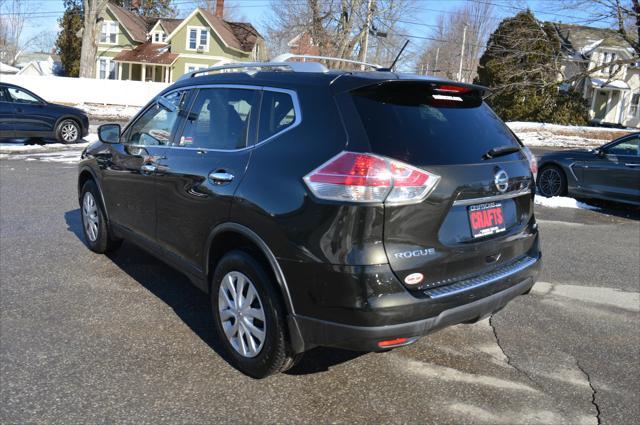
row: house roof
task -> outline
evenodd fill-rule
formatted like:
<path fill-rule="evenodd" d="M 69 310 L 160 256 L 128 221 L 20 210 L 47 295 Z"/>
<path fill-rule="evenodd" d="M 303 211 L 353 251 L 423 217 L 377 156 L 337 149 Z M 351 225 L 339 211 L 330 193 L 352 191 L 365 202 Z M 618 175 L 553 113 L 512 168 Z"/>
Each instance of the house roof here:
<path fill-rule="evenodd" d="M 150 42 L 146 42 L 137 46 L 132 50 L 121 51 L 114 59 L 115 61 L 126 62 L 144 63 L 166 65 L 170 65 L 178 58 L 178 54 L 171 53 L 169 47 L 165 44 L 155 44 Z"/>
<path fill-rule="evenodd" d="M 0 73 L 13 74 L 19 72 L 19 69 L 15 67 L 8 65 L 4 63 L 0 62 Z"/>
<path fill-rule="evenodd" d="M 167 41 L 172 38 L 173 34 L 180 28 L 184 26 L 191 17 L 198 13 L 204 18 L 227 46 L 234 49 L 245 52 L 251 52 L 257 41 L 263 37 L 258 32 L 250 23 L 240 22 L 228 22 L 203 9 L 197 8 L 185 19 L 156 18 L 151 18 L 145 19 L 123 7 L 110 2 L 108 6 L 113 13 L 133 40 L 140 43 L 145 43 L 147 40 L 147 35 L 149 31 L 159 24 L 164 28 L 168 35 Z"/>
<path fill-rule="evenodd" d="M 110 2 L 108 5 L 109 8 L 121 24 L 132 39 L 137 42 L 144 43 L 147 38 L 147 23 L 143 18 L 127 9 Z"/>
<path fill-rule="evenodd" d="M 168 35 L 172 32 L 182 23 L 182 19 L 176 19 L 160 18 L 160 23 L 167 33 Z"/>
<path fill-rule="evenodd" d="M 262 38 L 252 25 L 248 23 L 236 23 L 228 22 L 216 16 L 212 13 L 200 8 L 196 8 L 190 15 L 177 25 L 167 38 L 167 42 L 194 16 L 198 13 L 202 16 L 227 47 L 247 53 L 252 50 L 258 38 Z"/>
<path fill-rule="evenodd" d="M 599 47 L 611 47 L 623 49 L 627 49 L 631 47 L 627 41 L 623 39 L 619 33 L 611 29 L 603 28 L 597 28 L 579 25 L 556 23 L 552 23 L 565 49 L 572 52 L 576 52 L 588 57 L 592 51 Z"/>
<path fill-rule="evenodd" d="M 245 51 L 252 51 L 257 41 L 262 38 L 262 37 L 254 27 L 250 23 L 240 22 L 230 22 L 226 21 L 230 27 L 235 36 L 241 44 L 241 49 Z"/>

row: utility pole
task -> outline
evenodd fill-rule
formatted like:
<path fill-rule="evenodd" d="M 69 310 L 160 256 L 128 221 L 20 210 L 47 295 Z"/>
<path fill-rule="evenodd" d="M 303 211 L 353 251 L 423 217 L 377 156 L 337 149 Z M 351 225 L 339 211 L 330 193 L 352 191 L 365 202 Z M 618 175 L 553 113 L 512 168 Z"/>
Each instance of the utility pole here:
<path fill-rule="evenodd" d="M 361 46 L 361 50 L 360 55 L 362 62 L 366 62 L 370 30 L 373 13 L 372 6 L 372 0 L 368 0 L 367 7 L 367 13 L 364 31 L 365 31 L 364 36 L 364 40 Z M 361 70 L 365 70 L 365 66 L 361 64 Z"/>
<path fill-rule="evenodd" d="M 434 68 L 434 72 L 433 70 L 434 76 L 435 76 L 438 70 L 438 60 L 440 48 L 441 47 L 437 47 L 436 52 Z"/>
<path fill-rule="evenodd" d="M 465 47 L 466 39 L 467 24 L 464 25 L 463 34 L 463 38 L 460 58 L 458 76 L 457 76 L 458 81 L 462 82 L 462 70 Z"/>

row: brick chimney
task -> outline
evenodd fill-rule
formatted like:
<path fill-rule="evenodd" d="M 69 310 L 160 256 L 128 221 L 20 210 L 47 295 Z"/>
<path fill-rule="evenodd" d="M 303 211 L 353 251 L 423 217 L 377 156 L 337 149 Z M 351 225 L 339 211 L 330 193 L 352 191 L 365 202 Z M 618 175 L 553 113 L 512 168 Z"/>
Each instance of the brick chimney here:
<path fill-rule="evenodd" d="M 220 17 L 218 18 L 223 18 L 224 6 L 224 0 L 216 0 L 215 16 Z"/>

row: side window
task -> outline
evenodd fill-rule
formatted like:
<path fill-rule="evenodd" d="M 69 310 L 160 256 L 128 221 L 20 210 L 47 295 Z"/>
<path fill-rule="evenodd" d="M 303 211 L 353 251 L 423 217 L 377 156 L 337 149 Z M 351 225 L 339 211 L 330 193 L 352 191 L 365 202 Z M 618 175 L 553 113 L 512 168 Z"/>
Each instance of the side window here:
<path fill-rule="evenodd" d="M 621 142 L 607 149 L 606 152 L 608 154 L 615 155 L 636 156 L 640 155 L 639 146 L 640 138 L 636 136 Z"/>
<path fill-rule="evenodd" d="M 126 133 L 124 140 L 125 144 L 148 146 L 168 145 L 171 140 L 171 135 L 180 112 L 184 110 L 186 98 L 186 92 L 175 92 L 165 97 L 165 99 L 175 106 L 175 110 L 171 111 L 157 103 L 151 107 L 130 126 Z"/>
<path fill-rule="evenodd" d="M 263 141 L 289 127 L 295 123 L 296 119 L 296 112 L 294 106 L 292 97 L 288 93 L 265 90 L 263 93 L 260 118 L 258 141 Z"/>
<path fill-rule="evenodd" d="M 183 133 L 179 141 L 179 146 L 225 150 L 232 150 L 246 147 L 247 135 L 249 129 L 250 117 L 256 103 L 257 91 L 249 89 L 221 88 L 206 88 L 199 91 L 184 127 Z"/>
<path fill-rule="evenodd" d="M 40 103 L 39 100 L 24 91 L 17 88 L 9 87 L 8 90 L 10 96 L 14 102 L 19 103 L 27 103 L 36 104 Z"/>
<path fill-rule="evenodd" d="M 12 102 L 12 100 L 4 88 L 0 87 L 0 102 Z"/>

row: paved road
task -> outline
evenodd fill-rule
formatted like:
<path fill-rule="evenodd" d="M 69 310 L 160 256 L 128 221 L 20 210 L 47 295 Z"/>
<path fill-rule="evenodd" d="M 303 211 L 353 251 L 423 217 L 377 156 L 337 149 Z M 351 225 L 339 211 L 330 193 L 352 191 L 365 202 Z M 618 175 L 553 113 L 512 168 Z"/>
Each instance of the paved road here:
<path fill-rule="evenodd" d="M 538 210 L 544 250 L 544 272 L 531 295 L 518 298 L 489 320 L 450 328 L 423 339 L 414 345 L 383 354 L 365 354 L 316 348 L 291 372 L 256 382 L 233 370 L 222 357 L 212 330 L 206 299 L 181 275 L 128 243 L 110 257 L 92 254 L 80 239 L 80 217 L 75 194 L 75 167 L 69 164 L 0 159 L 0 423 L 221 423 L 407 423 L 514 424 L 518 423 L 567 424 L 633 424 L 640 418 L 640 339 L 639 312 L 640 216 L 632 211 L 629 218 L 582 210 Z"/>

